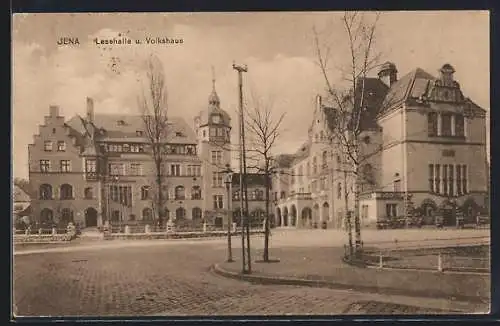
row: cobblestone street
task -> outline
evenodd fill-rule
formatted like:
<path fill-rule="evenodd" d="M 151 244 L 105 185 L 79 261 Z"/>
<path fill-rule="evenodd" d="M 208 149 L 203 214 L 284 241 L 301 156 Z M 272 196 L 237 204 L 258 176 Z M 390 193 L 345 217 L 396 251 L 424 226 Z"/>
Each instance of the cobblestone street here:
<path fill-rule="evenodd" d="M 210 272 L 208 267 L 215 262 L 225 260 L 225 251 L 221 243 L 205 244 L 178 246 L 161 246 L 118 248 L 98 250 L 23 255 L 14 257 L 14 290 L 15 312 L 17 316 L 94 316 L 127 315 L 131 316 L 150 315 L 200 315 L 269 314 L 282 315 L 286 314 L 399 313 L 439 313 L 439 310 L 398 305 L 399 300 L 394 297 L 340 290 L 274 285 L 256 285 L 217 276 Z"/>

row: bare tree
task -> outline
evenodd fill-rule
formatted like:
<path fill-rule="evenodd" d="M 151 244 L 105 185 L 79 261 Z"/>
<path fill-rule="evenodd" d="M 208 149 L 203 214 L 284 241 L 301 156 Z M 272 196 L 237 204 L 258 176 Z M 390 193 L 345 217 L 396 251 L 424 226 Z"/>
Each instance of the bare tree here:
<path fill-rule="evenodd" d="M 153 214 L 157 219 L 160 227 L 163 222 L 164 204 L 167 196 L 164 192 L 163 188 L 165 181 L 166 172 L 164 168 L 164 163 L 166 160 L 166 152 L 165 148 L 167 140 L 169 123 L 167 114 L 168 110 L 166 82 L 163 67 L 159 59 L 155 56 L 151 56 L 146 63 L 146 85 L 143 85 L 142 93 L 138 100 L 138 104 L 144 125 L 144 135 L 147 139 L 149 144 L 149 151 L 152 157 L 154 166 L 154 189 L 152 192 Z"/>
<path fill-rule="evenodd" d="M 271 179 L 274 169 L 272 151 L 280 134 L 280 130 L 281 124 L 286 114 L 281 114 L 276 120 L 273 116 L 271 110 L 272 105 L 258 100 L 256 96 L 253 96 L 253 108 L 246 110 L 247 125 L 250 133 L 251 145 L 250 152 L 254 152 L 258 161 L 260 164 L 254 168 L 260 173 L 264 174 L 265 186 L 265 219 L 264 228 L 265 232 L 264 243 L 263 261 L 268 263 L 269 259 L 270 210 L 271 184 Z"/>
<path fill-rule="evenodd" d="M 318 34 L 314 29 L 316 55 L 321 72 L 325 81 L 328 94 L 335 110 L 335 116 L 330 123 L 330 135 L 334 148 L 342 154 L 342 168 L 346 174 L 344 186 L 344 196 L 348 197 L 347 185 L 349 179 L 353 178 L 353 205 L 355 237 L 355 248 L 357 253 L 361 248 L 361 238 L 359 206 L 360 185 L 366 181 L 367 177 L 361 168 L 366 161 L 380 151 L 378 147 L 369 152 L 363 144 L 363 133 L 368 130 L 365 122 L 367 118 L 367 105 L 365 83 L 368 75 L 378 64 L 381 53 L 377 52 L 374 47 L 376 30 L 380 14 L 374 13 L 373 21 L 369 19 L 368 14 L 357 12 L 345 12 L 341 20 L 347 40 L 349 63 L 341 67 L 336 67 L 337 71 L 341 73 L 343 82 L 348 85 L 336 86 L 332 83 L 329 67 L 330 48 L 321 46 Z M 350 224 L 350 213 L 346 212 L 347 224 Z M 351 225 L 347 225 L 348 230 L 352 229 Z M 349 245 L 352 253 L 352 244 Z M 346 206 L 348 201 L 346 197 Z M 346 211 L 350 209 L 346 207 Z"/>

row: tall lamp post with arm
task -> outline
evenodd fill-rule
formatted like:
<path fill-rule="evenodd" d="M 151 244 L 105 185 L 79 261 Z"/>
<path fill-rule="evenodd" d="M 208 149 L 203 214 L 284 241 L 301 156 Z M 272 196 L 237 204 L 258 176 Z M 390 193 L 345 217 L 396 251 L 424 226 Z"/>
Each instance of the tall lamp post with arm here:
<path fill-rule="evenodd" d="M 226 208 L 227 216 L 227 233 L 228 255 L 227 262 L 233 262 L 232 255 L 231 233 L 232 221 L 232 211 L 231 198 L 232 200 L 231 192 L 231 188 L 233 172 L 231 169 L 229 164 L 226 164 L 226 169 L 223 171 L 224 175 L 224 182 L 226 186 L 227 196 L 227 210 Z"/>

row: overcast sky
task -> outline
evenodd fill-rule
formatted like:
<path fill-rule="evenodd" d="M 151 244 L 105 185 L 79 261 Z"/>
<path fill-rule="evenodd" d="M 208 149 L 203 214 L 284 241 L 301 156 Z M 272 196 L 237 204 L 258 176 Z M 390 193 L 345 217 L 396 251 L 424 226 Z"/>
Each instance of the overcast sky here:
<path fill-rule="evenodd" d="M 28 177 L 27 146 L 31 142 L 51 104 L 59 105 L 62 114 L 68 118 L 77 113 L 85 115 L 85 97 L 94 97 L 96 112 L 137 113 L 136 99 L 141 87 L 139 83 L 142 63 L 149 54 L 155 54 L 162 60 L 166 74 L 169 97 L 169 115 L 181 116 L 191 123 L 195 114 L 206 108 L 210 91 L 213 65 L 222 106 L 230 114 L 236 124 L 237 90 L 237 76 L 231 65 L 233 61 L 248 65 L 249 72 L 244 76 L 247 96 L 252 92 L 272 104 L 277 116 L 286 111 L 283 135 L 279 150 L 292 153 L 306 137 L 314 106 L 314 97 L 325 88 L 316 63 L 312 29 L 315 25 L 323 41 L 334 45 L 334 61 L 339 62 L 348 54 L 340 20 L 342 13 L 310 13 L 269 13 L 125 14 L 45 14 L 15 15 L 13 19 L 13 176 Z M 460 83 L 465 94 L 485 109 L 489 109 L 489 17 L 487 12 L 384 12 L 380 18 L 376 47 L 384 54 L 383 61 L 394 61 L 401 76 L 418 66 L 434 75 L 444 63 L 451 63 L 456 69 L 455 77 Z M 99 46 L 94 44 L 93 39 L 113 38 L 120 34 L 132 39 L 164 37 L 183 39 L 183 43 L 175 45 L 129 45 Z M 78 37 L 80 46 L 57 46 L 59 37 Z"/>

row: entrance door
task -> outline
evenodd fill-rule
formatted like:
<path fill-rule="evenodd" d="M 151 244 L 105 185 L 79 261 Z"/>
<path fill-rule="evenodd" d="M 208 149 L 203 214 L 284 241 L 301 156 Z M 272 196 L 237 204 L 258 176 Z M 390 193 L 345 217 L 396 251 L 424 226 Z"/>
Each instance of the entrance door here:
<path fill-rule="evenodd" d="M 97 211 L 93 208 L 91 207 L 87 209 L 85 213 L 85 226 L 88 227 L 96 227 L 97 225 Z"/>
<path fill-rule="evenodd" d="M 223 225 L 223 218 L 221 217 L 216 217 L 214 223 L 215 221 L 215 226 L 218 227 L 222 227 Z"/>

